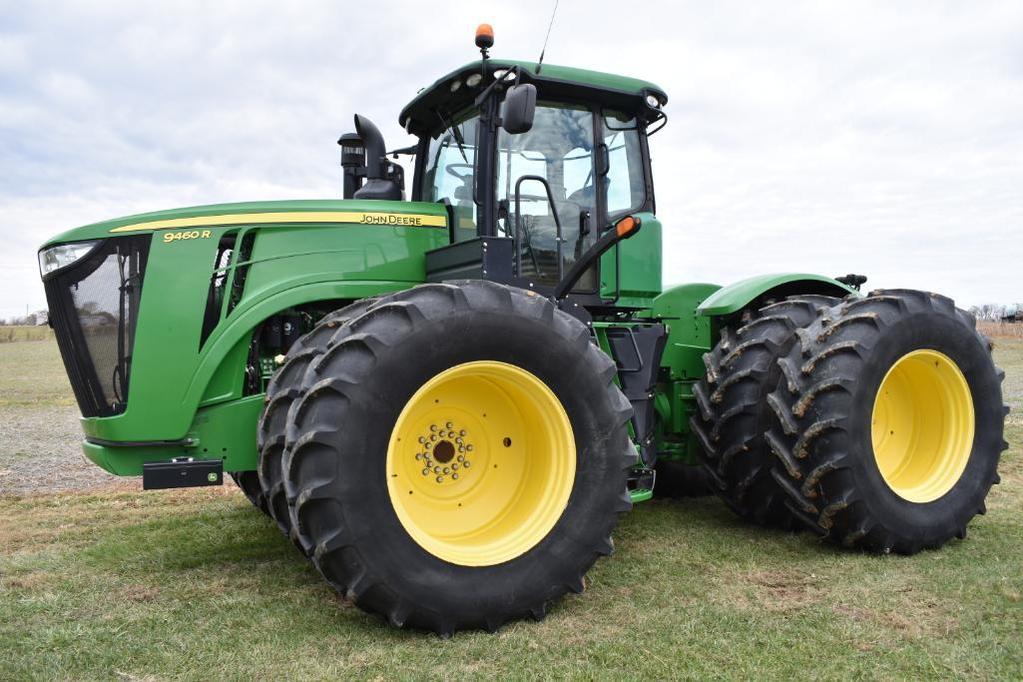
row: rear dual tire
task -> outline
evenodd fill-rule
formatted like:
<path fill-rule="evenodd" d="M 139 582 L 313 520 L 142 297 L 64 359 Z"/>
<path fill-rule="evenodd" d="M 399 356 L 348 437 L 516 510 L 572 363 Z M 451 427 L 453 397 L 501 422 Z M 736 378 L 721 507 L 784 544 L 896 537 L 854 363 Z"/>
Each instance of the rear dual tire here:
<path fill-rule="evenodd" d="M 828 540 L 871 551 L 910 554 L 965 536 L 967 523 L 977 514 L 985 512 L 984 501 L 992 485 L 998 482 L 997 463 L 1007 444 L 1002 438 L 1005 414 L 1000 384 L 1005 375 L 993 364 L 990 344 L 975 328 L 974 318 L 944 297 L 920 291 L 893 290 L 875 292 L 864 298 L 848 300 L 822 314 L 814 323 L 799 331 L 799 341 L 778 364 L 783 376 L 769 400 L 775 415 L 766 439 L 774 455 L 773 477 L 786 496 L 786 505 L 796 519 Z"/>
<path fill-rule="evenodd" d="M 744 312 L 732 323 L 722 327 L 719 342 L 703 357 L 707 373 L 693 388 L 697 411 L 690 421 L 691 428 L 701 446 L 700 455 L 708 485 L 733 511 L 745 520 L 764 525 L 790 528 L 797 523 L 786 506 L 786 495 L 772 476 L 773 457 L 762 438 L 773 416 L 766 402 L 769 393 L 775 389 L 780 373 L 777 360 L 787 354 L 796 341 L 796 330 L 812 323 L 821 310 L 837 303 L 839 299 L 815 294 L 792 297 Z"/>

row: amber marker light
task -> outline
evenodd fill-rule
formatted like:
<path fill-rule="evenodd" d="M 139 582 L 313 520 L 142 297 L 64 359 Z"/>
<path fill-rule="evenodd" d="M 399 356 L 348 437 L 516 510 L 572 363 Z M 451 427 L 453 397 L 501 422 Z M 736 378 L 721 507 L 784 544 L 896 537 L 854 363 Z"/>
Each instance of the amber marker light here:
<path fill-rule="evenodd" d="M 487 23 L 482 23 L 477 27 L 475 37 L 475 44 L 478 48 L 487 49 L 493 46 L 494 42 L 494 32 L 492 26 Z"/>
<path fill-rule="evenodd" d="M 628 237 L 640 227 L 641 223 L 639 218 L 632 216 L 626 216 L 617 222 L 615 226 L 616 232 L 619 238 L 623 239 Z"/>

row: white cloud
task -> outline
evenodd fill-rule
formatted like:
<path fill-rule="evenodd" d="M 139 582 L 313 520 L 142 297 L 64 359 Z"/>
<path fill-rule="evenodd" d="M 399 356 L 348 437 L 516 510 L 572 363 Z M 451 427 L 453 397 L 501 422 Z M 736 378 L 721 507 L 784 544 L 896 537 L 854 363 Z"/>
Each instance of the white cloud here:
<path fill-rule="evenodd" d="M 1023 298 L 1023 42 L 1023 5 L 997 2 L 803 3 L 603 3 L 562 1 L 547 52 L 547 61 L 649 78 L 669 91 L 669 127 L 652 139 L 659 214 L 665 226 L 665 282 L 729 281 L 762 271 L 865 272 L 873 284 L 942 290 L 966 304 Z M 420 87 L 476 56 L 471 39 L 476 22 L 491 21 L 498 32 L 494 55 L 530 59 L 538 54 L 552 2 L 462 2 L 438 6 L 383 1 L 355 8 L 349 3 L 190 2 L 166 4 L 80 2 L 10 5 L 0 20 L 0 197 L 7 245 L 0 252 L 0 317 L 44 305 L 34 262 L 36 246 L 54 233 L 99 219 L 180 205 L 255 199 L 339 196 L 340 190 L 336 135 L 350 128 L 352 113 L 366 114 L 379 124 L 393 147 L 407 140 L 396 124 L 397 113 Z"/>

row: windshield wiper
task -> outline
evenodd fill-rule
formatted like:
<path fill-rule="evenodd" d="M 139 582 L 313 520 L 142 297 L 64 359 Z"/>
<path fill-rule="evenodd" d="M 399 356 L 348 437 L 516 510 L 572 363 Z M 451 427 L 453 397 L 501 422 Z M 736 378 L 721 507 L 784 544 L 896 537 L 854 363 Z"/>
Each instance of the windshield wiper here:
<path fill-rule="evenodd" d="M 466 164 L 469 164 L 464 145 L 464 139 L 459 128 L 449 122 L 440 111 L 436 111 L 436 112 L 442 123 L 452 134 L 455 140 L 461 155 Z"/>

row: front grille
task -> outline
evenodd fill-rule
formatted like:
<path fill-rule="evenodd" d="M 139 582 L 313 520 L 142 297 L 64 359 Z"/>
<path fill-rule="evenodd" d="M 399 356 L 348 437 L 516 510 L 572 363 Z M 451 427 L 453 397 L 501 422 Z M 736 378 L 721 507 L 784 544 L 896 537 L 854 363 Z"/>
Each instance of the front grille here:
<path fill-rule="evenodd" d="M 102 241 L 88 254 L 72 264 L 45 277 L 44 282 L 50 314 L 50 319 L 71 384 L 83 417 L 112 416 L 123 412 L 127 406 L 129 382 L 136 323 L 151 235 L 112 238 Z"/>

